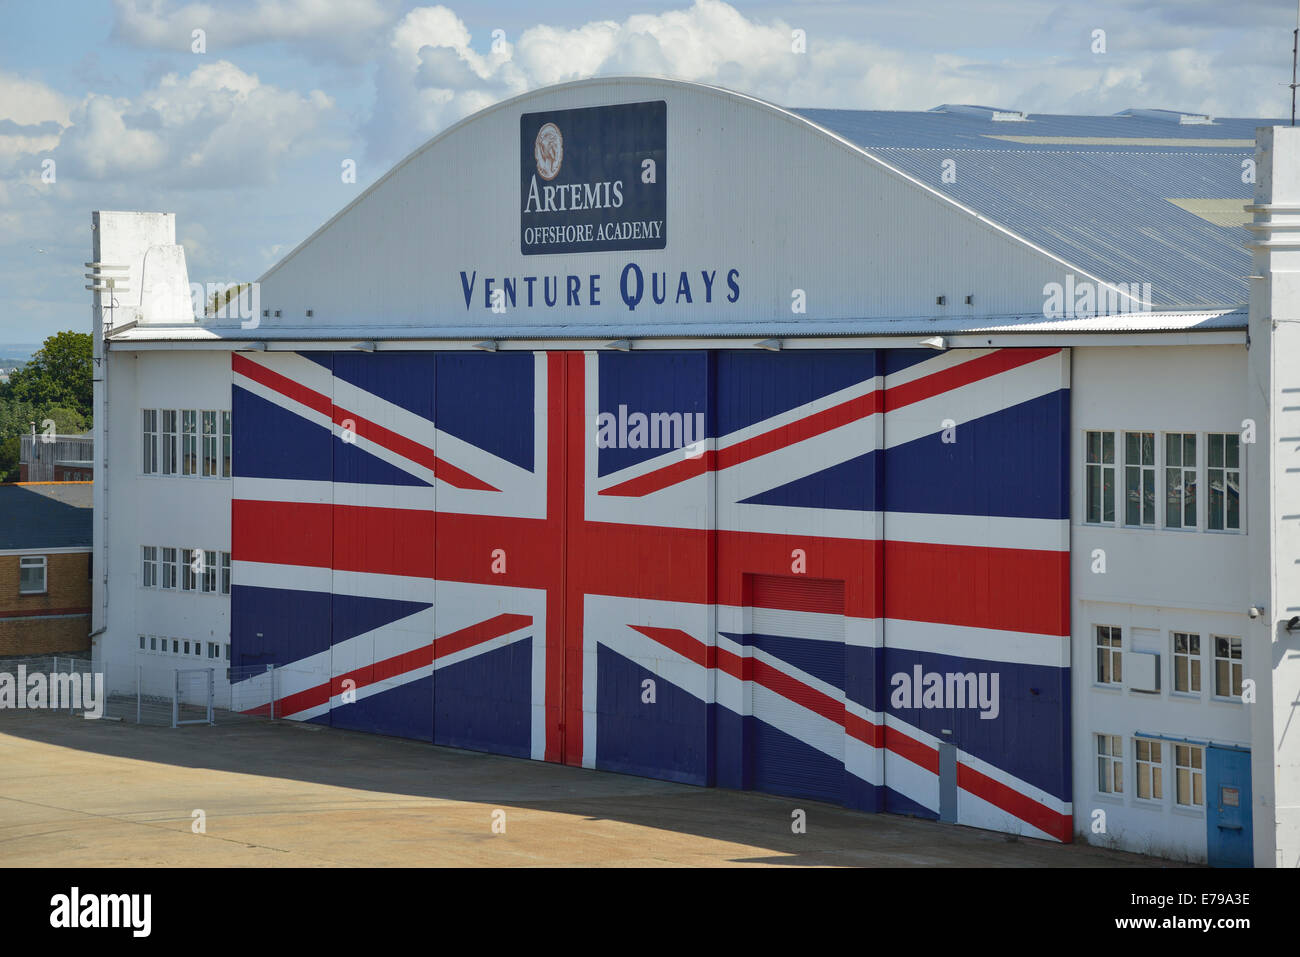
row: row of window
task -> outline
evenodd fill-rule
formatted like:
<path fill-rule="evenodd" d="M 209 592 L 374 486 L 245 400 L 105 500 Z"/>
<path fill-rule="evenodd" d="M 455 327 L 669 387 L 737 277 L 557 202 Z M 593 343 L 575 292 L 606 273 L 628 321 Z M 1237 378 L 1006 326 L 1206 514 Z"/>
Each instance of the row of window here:
<path fill-rule="evenodd" d="M 141 547 L 142 556 L 141 587 L 229 595 L 231 587 L 231 557 L 229 552 L 196 548 L 146 545 Z"/>
<path fill-rule="evenodd" d="M 181 655 L 196 657 L 205 657 L 209 659 L 222 659 L 230 661 L 230 645 L 213 642 L 203 642 L 196 640 L 189 640 L 172 637 L 141 634 L 139 638 L 139 650 L 155 653 Z"/>
<path fill-rule="evenodd" d="M 1172 666 L 1172 689 L 1175 693 L 1198 696 L 1203 693 L 1203 644 L 1201 634 L 1175 631 L 1170 633 L 1170 646 Z M 1213 655 L 1214 695 L 1221 698 L 1241 698 L 1244 662 L 1242 638 L 1236 636 L 1210 635 L 1208 643 Z M 1123 686 L 1123 644 L 1122 627 L 1098 624 L 1095 628 L 1096 684 Z"/>
<path fill-rule="evenodd" d="M 1220 531 L 1240 531 L 1242 527 L 1242 485 L 1241 442 L 1238 433 L 1204 433 L 1204 455 L 1199 451 L 1203 435 L 1190 432 L 1143 432 L 1085 431 L 1085 522 L 1095 524 L 1116 524 L 1141 528 L 1200 529 Z M 1116 512 L 1117 469 L 1122 477 L 1122 503 Z M 1198 489 L 1206 489 L 1203 527 Z M 1157 490 L 1162 479 L 1163 493 Z"/>
<path fill-rule="evenodd" d="M 1139 800 L 1164 803 L 1166 758 L 1172 757 L 1174 776 L 1173 801 L 1176 806 L 1202 809 L 1205 805 L 1204 782 L 1205 748 L 1198 745 L 1171 742 L 1136 736 L 1132 739 L 1133 749 L 1134 793 Z M 1096 734 L 1097 771 L 1097 789 L 1100 793 L 1121 795 L 1125 793 L 1125 771 L 1124 739 L 1120 735 Z"/>
<path fill-rule="evenodd" d="M 231 477 L 232 433 L 230 410 L 198 410 L 142 409 L 142 470 L 144 474 L 155 474 L 227 478 Z"/>

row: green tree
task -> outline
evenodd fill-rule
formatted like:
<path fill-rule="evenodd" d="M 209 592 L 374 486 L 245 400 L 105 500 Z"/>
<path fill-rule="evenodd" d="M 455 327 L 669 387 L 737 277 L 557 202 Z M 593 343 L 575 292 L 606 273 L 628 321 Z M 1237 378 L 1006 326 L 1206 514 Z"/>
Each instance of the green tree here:
<path fill-rule="evenodd" d="M 93 344 L 90 334 L 66 331 L 47 338 L 26 366 L 11 375 L 9 383 L 0 392 L 0 398 L 31 404 L 38 410 L 54 407 L 61 407 L 73 410 L 88 420 L 92 414 L 92 362 Z"/>
<path fill-rule="evenodd" d="M 0 439 L 0 482 L 6 482 L 17 481 L 20 452 L 20 441 L 17 435 Z"/>

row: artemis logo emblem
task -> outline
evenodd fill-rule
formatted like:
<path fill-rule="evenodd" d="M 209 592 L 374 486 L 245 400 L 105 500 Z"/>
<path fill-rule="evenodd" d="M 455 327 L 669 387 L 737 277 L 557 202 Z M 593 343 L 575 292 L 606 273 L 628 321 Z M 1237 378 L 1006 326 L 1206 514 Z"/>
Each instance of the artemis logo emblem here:
<path fill-rule="evenodd" d="M 540 128 L 535 140 L 534 151 L 538 173 L 545 181 L 553 180 L 559 173 L 563 159 L 563 139 L 559 129 L 554 123 L 547 123 Z"/>

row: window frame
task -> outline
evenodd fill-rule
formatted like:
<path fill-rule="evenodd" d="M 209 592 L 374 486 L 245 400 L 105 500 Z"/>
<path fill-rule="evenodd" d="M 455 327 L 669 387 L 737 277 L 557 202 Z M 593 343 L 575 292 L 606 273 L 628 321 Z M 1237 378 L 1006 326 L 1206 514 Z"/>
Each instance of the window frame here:
<path fill-rule="evenodd" d="M 1241 702 L 1242 696 L 1241 689 L 1224 695 L 1220 690 L 1219 673 L 1219 662 L 1226 662 L 1228 667 L 1228 676 L 1230 692 L 1233 687 L 1240 689 L 1244 681 L 1244 639 L 1239 636 L 1212 634 L 1210 638 L 1214 677 L 1213 698 L 1222 701 Z M 1228 642 L 1228 657 L 1220 657 L 1217 644 L 1220 640 Z M 1232 653 L 1234 641 L 1238 654 L 1234 657 Z"/>
<path fill-rule="evenodd" d="M 182 448 L 181 461 L 182 469 L 181 473 L 183 477 L 197 477 L 199 465 L 198 426 L 197 410 L 191 409 L 181 409 L 181 444 Z"/>
<path fill-rule="evenodd" d="M 1101 687 L 1112 688 L 1123 688 L 1123 626 L 1100 624 L 1094 624 L 1093 628 L 1094 671 L 1094 684 Z M 1109 680 L 1102 680 L 1102 657 L 1103 653 L 1108 655 L 1109 672 L 1115 676 Z M 1101 629 L 1107 629 L 1112 633 L 1107 635 L 1107 643 L 1103 645 L 1101 641 Z"/>
<path fill-rule="evenodd" d="M 217 565 L 217 551 L 204 549 L 203 551 L 202 576 L 198 586 L 201 594 L 216 594 L 218 590 Z"/>
<path fill-rule="evenodd" d="M 173 591 L 179 590 L 179 578 L 177 568 L 178 547 L 174 546 L 160 546 L 160 590 Z M 170 558 L 167 556 L 170 551 Z"/>
<path fill-rule="evenodd" d="M 1112 526 L 1116 524 L 1115 503 L 1116 455 L 1116 430 L 1084 429 L 1083 434 L 1083 459 L 1085 472 L 1083 501 L 1084 524 L 1099 526 Z M 1097 503 L 1100 517 L 1093 519 L 1093 479 L 1094 469 L 1098 475 L 1098 487 L 1101 500 Z M 1094 435 L 1098 436 L 1096 458 L 1094 462 L 1090 439 Z M 1106 460 L 1106 440 L 1108 436 L 1111 444 L 1109 463 Z M 1109 518 L 1107 518 L 1107 505 L 1109 505 Z"/>
<path fill-rule="evenodd" d="M 1207 493 L 1205 531 L 1226 534 L 1240 534 L 1244 532 L 1245 507 L 1244 498 L 1244 468 L 1245 446 L 1238 432 L 1206 432 L 1205 488 Z M 1215 528 L 1213 524 L 1214 496 L 1212 477 L 1215 472 L 1222 473 L 1224 486 L 1220 493 L 1223 527 Z M 1237 494 L 1237 526 L 1228 526 L 1228 507 L 1227 484 L 1229 475 L 1235 475 Z M 1223 466 L 1212 465 L 1214 439 L 1222 439 L 1223 447 L 1222 452 Z M 1236 467 L 1228 465 L 1229 439 L 1235 443 L 1237 463 Z"/>
<path fill-rule="evenodd" d="M 1164 491 L 1163 529 L 1174 531 L 1200 531 L 1202 510 L 1199 503 L 1198 488 L 1201 468 L 1197 442 L 1200 433 L 1195 431 L 1166 431 L 1161 433 L 1162 439 Z M 1170 524 L 1170 506 L 1169 481 L 1171 472 L 1180 472 L 1178 517 L 1180 524 L 1176 525 Z M 1178 464 L 1170 464 L 1170 438 L 1178 435 Z M 1190 524 L 1186 521 L 1188 506 L 1187 481 L 1190 474 L 1192 483 L 1190 506 L 1193 520 Z M 1187 439 L 1191 439 L 1191 454 L 1193 461 L 1190 469 L 1186 463 Z"/>
<path fill-rule="evenodd" d="M 143 408 L 141 421 L 142 455 L 140 462 L 142 475 L 148 475 L 159 474 L 159 440 L 158 435 L 159 417 L 157 408 Z"/>
<path fill-rule="evenodd" d="M 1163 740 L 1135 735 L 1133 739 L 1134 771 L 1134 799 L 1145 803 L 1164 804 L 1163 789 Z M 1146 780 L 1149 796 L 1143 797 L 1141 792 L 1144 779 Z M 1148 757 L 1144 759 L 1141 755 L 1141 745 L 1147 745 Z"/>
<path fill-rule="evenodd" d="M 1097 768 L 1096 788 L 1098 794 L 1124 796 L 1123 778 L 1123 736 L 1105 733 L 1094 733 L 1094 743 L 1096 748 Z M 1118 748 L 1118 753 L 1107 748 Z"/>
<path fill-rule="evenodd" d="M 32 596 L 48 594 L 49 584 L 48 557 L 43 555 L 29 555 L 19 557 L 18 596 Z M 40 569 L 40 588 L 23 588 L 24 571 L 29 569 Z"/>
<path fill-rule="evenodd" d="M 199 592 L 199 579 L 202 574 L 202 549 L 194 547 L 182 547 L 180 551 L 180 560 L 182 564 L 181 573 L 181 592 Z M 199 557 L 200 571 L 196 573 L 193 567 L 196 553 Z"/>
<path fill-rule="evenodd" d="M 1157 432 L 1153 430 L 1125 430 L 1120 433 L 1123 437 L 1123 459 L 1122 463 L 1124 512 L 1121 525 L 1126 528 L 1143 529 L 1154 529 L 1158 527 L 1160 498 L 1158 485 L 1159 469 L 1158 463 L 1159 455 Z M 1137 472 L 1139 496 L 1144 496 L 1143 488 L 1149 478 L 1151 498 L 1151 521 L 1144 521 L 1142 515 L 1145 497 L 1139 503 L 1138 523 L 1129 522 L 1129 481 L 1131 472 Z M 1151 460 L 1149 464 L 1142 461 L 1143 455 L 1142 443 L 1143 437 L 1151 437 Z M 1129 436 L 1137 436 L 1138 448 L 1137 462 L 1131 462 L 1129 455 Z"/>
<path fill-rule="evenodd" d="M 158 589 L 159 577 L 158 546 L 150 545 L 141 545 L 141 552 L 141 588 Z"/>
<path fill-rule="evenodd" d="M 170 476 L 178 475 L 180 466 L 177 443 L 179 430 L 178 414 L 176 409 L 161 409 L 159 417 L 159 436 L 161 456 L 161 470 L 160 474 Z M 168 426 L 168 419 L 170 415 L 170 430 Z"/>
<path fill-rule="evenodd" d="M 233 569 L 230 551 L 221 551 L 219 554 L 219 569 L 220 581 L 219 594 L 226 596 L 230 596 L 233 577 Z"/>
<path fill-rule="evenodd" d="M 199 410 L 200 463 L 200 477 L 205 478 L 220 478 L 218 415 L 217 410 Z"/>
<path fill-rule="evenodd" d="M 231 478 L 233 471 L 233 443 L 232 410 L 220 410 L 220 444 L 219 451 L 221 466 L 221 478 Z"/>
<path fill-rule="evenodd" d="M 1175 741 L 1173 751 L 1175 778 L 1174 801 L 1176 808 L 1205 810 L 1205 746 Z M 1183 792 L 1183 771 L 1187 772 L 1191 803 L 1185 803 L 1181 800 Z M 1189 764 L 1180 763 L 1180 753 L 1183 749 L 1187 751 Z M 1192 755 L 1199 755 L 1199 767 L 1190 762 Z M 1201 800 L 1196 802 L 1196 790 L 1198 782 L 1200 786 Z"/>
<path fill-rule="evenodd" d="M 1170 687 L 1172 695 L 1191 698 L 1202 698 L 1204 693 L 1204 659 L 1201 633 L 1170 631 L 1171 680 Z M 1178 664 L 1180 659 L 1187 659 L 1188 690 L 1178 689 Z M 1189 651 L 1184 653 L 1177 650 L 1179 636 L 1195 640 L 1196 652 L 1191 651 L 1191 641 L 1187 642 Z M 1191 686 L 1193 675 L 1197 686 L 1194 690 Z"/>

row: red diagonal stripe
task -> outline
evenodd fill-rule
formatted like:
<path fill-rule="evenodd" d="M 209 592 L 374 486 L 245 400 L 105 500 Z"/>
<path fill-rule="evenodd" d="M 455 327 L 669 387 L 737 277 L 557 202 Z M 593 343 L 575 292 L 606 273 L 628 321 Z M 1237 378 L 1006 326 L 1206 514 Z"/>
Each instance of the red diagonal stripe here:
<path fill-rule="evenodd" d="M 788 446 L 881 411 L 890 411 L 1038 360 L 1060 351 L 1054 348 L 1011 348 L 998 351 L 928 375 L 917 380 L 882 390 L 877 390 L 717 451 L 711 450 L 694 459 L 686 458 L 601 491 L 601 495 L 640 497 L 710 471 L 719 471 Z"/>
<path fill-rule="evenodd" d="M 1073 834 L 1072 815 L 1060 813 L 967 765 L 959 763 L 957 767 L 957 782 L 959 787 L 1064 842 L 1071 842 Z"/>
<path fill-rule="evenodd" d="M 1060 348 L 1004 348 L 909 382 L 888 388 L 885 397 L 885 412 L 890 411 L 1028 364 L 1058 353 Z"/>
<path fill-rule="evenodd" d="M 734 444 L 720 450 L 709 450 L 695 458 L 685 458 L 662 468 L 603 490 L 598 494 L 635 497 L 642 496 L 709 471 L 720 471 L 826 432 L 880 411 L 880 391 L 875 389 L 869 393 Z"/>
<path fill-rule="evenodd" d="M 353 424 L 350 431 L 434 472 L 436 477 L 458 488 L 496 492 L 500 490 L 491 485 L 437 457 L 432 450 L 419 443 L 338 406 L 333 406 L 332 422 L 341 425 L 350 420 Z"/>
<path fill-rule="evenodd" d="M 329 416 L 332 411 L 332 402 L 330 398 L 258 363 L 244 356 L 232 352 L 232 368 L 234 372 L 240 374 L 322 414 Z"/>
<path fill-rule="evenodd" d="M 330 418 L 332 422 L 341 425 L 350 418 L 354 423 L 352 432 L 434 472 L 436 477 L 458 488 L 489 491 L 500 491 L 465 471 L 439 458 L 427 447 L 334 404 L 330 398 L 258 363 L 236 353 L 232 353 L 232 370 Z"/>
<path fill-rule="evenodd" d="M 503 613 L 486 620 L 437 638 L 433 643 L 373 663 L 336 676 L 332 680 L 303 691 L 277 699 L 276 715 L 287 717 L 325 703 L 332 697 L 345 692 L 344 681 L 352 681 L 354 690 L 430 665 L 436 657 L 444 657 L 512 632 L 531 624 L 533 620 L 529 615 Z M 252 711 L 266 712 L 267 705 Z"/>

